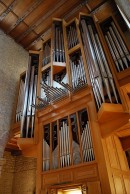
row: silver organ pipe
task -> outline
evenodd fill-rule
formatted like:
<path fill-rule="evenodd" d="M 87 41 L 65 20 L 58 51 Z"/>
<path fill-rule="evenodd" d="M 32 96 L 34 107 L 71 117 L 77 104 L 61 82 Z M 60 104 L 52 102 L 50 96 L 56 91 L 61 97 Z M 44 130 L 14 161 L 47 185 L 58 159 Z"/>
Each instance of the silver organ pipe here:
<path fill-rule="evenodd" d="M 32 107 L 31 108 L 32 102 L 33 88 L 33 83 L 34 85 L 33 81 L 34 83 L 34 65 L 31 70 L 30 84 L 29 87 L 30 92 L 29 93 L 28 100 L 27 105 L 28 103 L 27 111 L 27 115 L 26 130 L 26 137 L 28 137 L 29 130 L 30 120 L 31 111 Z"/>
<path fill-rule="evenodd" d="M 46 125 L 44 127 L 44 131 L 43 146 L 43 169 L 44 171 L 48 171 L 50 168 L 50 124 Z"/>
<path fill-rule="evenodd" d="M 43 44 L 43 57 L 42 66 L 44 66 L 50 63 L 51 61 L 51 40 L 49 40 Z"/>
<path fill-rule="evenodd" d="M 85 110 L 79 111 L 79 115 L 80 129 L 81 142 L 82 152 L 83 158 L 83 162 L 89 162 L 94 160 L 95 159 L 93 147 L 91 133 L 89 124 L 88 117 L 86 109 L 83 109 Z"/>
<path fill-rule="evenodd" d="M 58 141 L 57 126 L 57 122 L 53 122 L 55 123 L 52 123 L 52 167 L 53 169 L 57 169 L 58 167 Z"/>
<path fill-rule="evenodd" d="M 81 162 L 80 147 L 80 143 L 79 139 L 78 128 L 76 114 L 71 114 L 73 115 L 70 115 L 71 126 L 72 136 L 72 151 L 73 156 L 72 158 L 74 166 L 76 164 L 82 163 Z"/>
<path fill-rule="evenodd" d="M 92 18 L 88 17 L 84 18 L 81 18 L 81 34 L 85 52 L 86 58 L 86 59 L 88 62 L 88 68 L 91 82 L 95 99 L 97 106 L 98 110 L 103 102 L 117 103 L 119 102 L 118 98 L 118 94 L 116 90 L 112 74 L 109 67 L 104 51 L 97 32 L 93 22 Z"/>
<path fill-rule="evenodd" d="M 68 82 L 66 68 L 65 68 L 59 72 L 58 73 L 54 75 L 53 86 L 55 88 L 57 88 L 61 90 L 62 88 L 66 93 L 67 91 L 67 89 L 63 86 L 66 86 L 67 82 Z"/>
<path fill-rule="evenodd" d="M 71 71 L 72 85 L 73 90 L 80 88 L 86 84 L 87 82 L 85 70 L 84 66 L 83 59 L 80 52 L 78 52 L 80 51 L 76 52 L 70 56 L 70 67 Z"/>
<path fill-rule="evenodd" d="M 16 117 L 15 121 L 17 122 L 21 121 L 22 111 L 23 104 L 24 100 L 24 93 L 25 89 L 24 91 L 25 83 L 25 76 L 22 76 L 20 82 L 19 92 L 18 97 L 17 105 L 16 110 Z"/>
<path fill-rule="evenodd" d="M 35 106 L 36 94 L 37 80 L 38 72 L 39 56 L 35 54 L 36 55 L 31 55 L 29 59 L 28 69 L 26 73 L 25 86 L 24 101 L 22 113 L 21 124 L 21 137 L 32 137 L 34 132 L 33 133 L 34 128 L 34 124 L 35 118 L 34 120 L 35 110 Z"/>
<path fill-rule="evenodd" d="M 54 21 L 53 26 L 54 38 L 53 42 L 52 46 L 53 44 L 53 62 L 60 62 L 65 63 L 66 60 L 65 57 L 64 41 L 63 35 L 62 22 L 57 22 L 59 21 L 55 22 Z"/>
<path fill-rule="evenodd" d="M 118 73 L 119 72 L 124 71 L 126 69 L 130 67 L 130 53 L 124 41 L 117 28 L 115 23 L 114 22 L 112 18 L 109 18 L 107 21 L 102 23 L 101 26 L 105 39 L 111 54 L 114 62 L 115 63 L 115 67 Z"/>
<path fill-rule="evenodd" d="M 32 105 L 33 103 L 32 110 L 32 116 L 31 120 L 32 118 L 31 125 L 31 137 L 35 136 L 34 135 L 34 127 L 35 117 L 35 113 L 36 107 L 35 109 L 36 103 L 36 99 L 37 91 L 37 87 L 38 75 L 35 75 L 34 81 L 34 85 L 33 88 L 34 86 L 33 90 L 33 94 Z"/>
<path fill-rule="evenodd" d="M 46 86 L 51 86 L 51 70 L 49 67 L 47 70 L 42 73 L 41 83 L 44 84 L 48 85 Z M 44 106 L 45 105 L 46 106 L 47 105 L 46 101 L 47 103 L 49 99 L 48 98 L 46 95 L 45 91 L 46 89 L 41 86 L 40 98 L 44 100 L 43 101 L 41 101 L 40 100 L 40 104 Z M 43 102 L 44 101 L 45 101 L 45 103 Z"/>
<path fill-rule="evenodd" d="M 81 163 L 82 162 L 90 162 L 94 160 L 95 160 L 95 158 L 92 140 L 91 131 L 88 116 L 87 111 L 88 110 L 84 109 L 80 111 L 78 111 L 78 114 L 74 113 L 68 116 L 70 117 L 65 117 L 59 120 L 59 124 L 57 126 L 57 121 L 53 122 L 52 125 L 48 124 L 44 126 L 43 139 L 43 171 L 48 171 L 48 170 L 61 168 L 68 167 L 72 165 L 76 165 Z M 77 118 L 79 121 L 79 125 L 78 127 L 78 123 Z M 50 126 L 52 126 L 52 129 L 50 129 Z M 71 122 L 68 122 L 68 118 L 69 120 Z"/>
<path fill-rule="evenodd" d="M 77 45 L 79 42 L 77 32 L 76 26 L 75 22 L 72 22 L 68 27 L 67 25 L 66 31 L 67 37 L 68 49 L 70 49 Z"/>
<path fill-rule="evenodd" d="M 68 121 L 67 119 L 63 119 L 61 120 L 60 121 L 60 129 L 59 133 L 60 149 L 60 167 L 62 168 L 68 166 L 70 166 L 71 162 L 70 151 L 70 141 L 69 130 Z"/>

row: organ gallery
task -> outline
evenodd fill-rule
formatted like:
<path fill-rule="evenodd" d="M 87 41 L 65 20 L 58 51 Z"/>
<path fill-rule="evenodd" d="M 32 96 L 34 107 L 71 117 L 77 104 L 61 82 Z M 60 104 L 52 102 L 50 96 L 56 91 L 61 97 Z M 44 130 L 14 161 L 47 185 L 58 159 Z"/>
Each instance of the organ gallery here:
<path fill-rule="evenodd" d="M 68 13 L 68 17 L 52 17 L 50 29 L 43 36 L 40 49 L 29 49 L 28 55 L 29 55 L 27 70 L 20 75 L 19 88 L 17 93 L 16 108 L 12 127 L 14 138 L 17 137 L 17 143 L 22 154 L 26 157 L 33 157 L 37 159 L 36 174 L 36 194 L 65 194 L 70 193 L 95 194 L 128 194 L 130 191 L 129 187 L 130 179 L 129 161 L 130 157 L 130 72 L 129 32 L 126 24 L 115 4 L 113 5 L 112 1 L 101 1 L 97 3 L 97 7 L 91 8 L 93 5 L 92 1 L 87 1 L 80 4 L 81 8 L 75 13 Z"/>

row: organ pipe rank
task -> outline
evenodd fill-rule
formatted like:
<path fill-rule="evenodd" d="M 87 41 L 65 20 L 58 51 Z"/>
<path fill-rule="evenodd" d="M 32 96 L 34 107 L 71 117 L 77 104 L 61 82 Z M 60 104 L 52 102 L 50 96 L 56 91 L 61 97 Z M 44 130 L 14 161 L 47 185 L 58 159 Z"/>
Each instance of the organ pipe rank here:
<path fill-rule="evenodd" d="M 108 46 L 112 56 L 113 60 L 114 61 L 117 72 L 121 72 L 130 67 L 130 53 L 127 48 L 123 39 L 118 31 L 118 30 L 112 18 L 111 18 L 106 21 L 106 22 L 101 24 L 101 27 L 103 32 Z"/>
<path fill-rule="evenodd" d="M 36 99 L 37 87 L 38 70 L 39 56 L 37 55 L 31 55 L 29 59 L 28 69 L 26 75 L 25 88 L 24 101 L 22 114 L 21 125 L 21 137 L 33 137 L 34 130 L 35 112 Z M 33 104 L 34 106 L 31 105 Z"/>
<path fill-rule="evenodd" d="M 81 32 L 84 48 L 86 58 L 88 65 L 89 74 L 93 90 L 94 95 L 96 102 L 98 108 L 100 108 L 101 104 L 107 100 L 108 101 L 112 103 L 114 102 L 118 103 L 119 101 L 118 97 L 118 93 L 117 93 L 113 77 L 110 69 L 102 46 L 97 32 L 93 21 L 91 17 L 85 17 L 81 18 Z"/>
<path fill-rule="evenodd" d="M 89 122 L 87 111 L 88 110 L 84 109 L 80 111 L 79 111 L 77 116 L 76 117 L 76 113 L 70 115 L 70 123 L 67 116 L 61 119 L 60 119 L 57 124 L 57 121 L 53 122 L 51 126 L 50 124 L 45 125 L 43 129 L 44 130 L 43 141 L 43 170 L 46 171 L 50 170 L 52 165 L 52 169 L 62 168 L 67 167 L 73 164 L 78 164 L 82 162 L 81 160 L 80 145 L 82 148 L 83 162 L 89 162 L 94 160 L 95 158 L 93 147 L 92 138 Z M 80 130 L 78 130 L 77 118 L 80 122 Z M 51 156 L 52 154 L 52 161 L 50 160 Z M 59 162 L 58 160 L 59 157 Z M 51 128 L 52 125 L 52 129 Z"/>

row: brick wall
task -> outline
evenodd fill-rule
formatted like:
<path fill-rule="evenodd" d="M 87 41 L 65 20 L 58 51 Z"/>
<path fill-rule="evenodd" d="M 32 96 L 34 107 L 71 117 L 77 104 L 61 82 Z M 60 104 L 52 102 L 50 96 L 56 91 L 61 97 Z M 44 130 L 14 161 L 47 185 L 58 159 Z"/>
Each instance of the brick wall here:
<path fill-rule="evenodd" d="M 6 159 L 6 163 L 3 166 L 1 175 L 0 180 L 0 194 L 12 194 L 13 181 L 14 175 L 15 161 L 15 157 L 11 156 L 12 155 L 8 152 L 5 152 L 4 157 Z"/>
<path fill-rule="evenodd" d="M 2 172 L 0 180 L 0 194 L 34 194 L 36 182 L 36 159 L 32 158 L 26 158 L 22 156 L 10 156 L 12 155 L 8 152 L 5 152 L 4 157 L 6 159 L 6 163 L 4 165 L 2 169 Z"/>
<path fill-rule="evenodd" d="M 28 62 L 28 52 L 26 51 L 20 46 L 12 39 L 6 35 L 0 29 L 0 158 L 2 158 L 4 150 L 5 145 L 7 141 L 9 134 L 10 126 L 14 108 L 16 96 L 16 90 L 17 92 L 19 78 L 21 73 L 24 72 L 27 66 Z"/>
<path fill-rule="evenodd" d="M 16 156 L 15 167 L 14 177 L 12 194 L 34 194 L 36 182 L 36 159 L 32 158 L 27 158 L 20 156 L 18 156 L 17 158 Z"/>

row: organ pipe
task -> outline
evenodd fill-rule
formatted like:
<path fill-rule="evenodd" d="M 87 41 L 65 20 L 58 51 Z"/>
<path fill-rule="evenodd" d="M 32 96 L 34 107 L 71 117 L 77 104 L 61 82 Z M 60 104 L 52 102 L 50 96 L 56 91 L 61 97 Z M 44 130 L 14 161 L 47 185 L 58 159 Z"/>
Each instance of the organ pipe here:
<path fill-rule="evenodd" d="M 80 111 L 79 110 L 78 114 L 75 113 L 70 115 L 69 117 L 65 117 L 59 120 L 59 125 L 57 125 L 57 121 L 53 122 L 52 125 L 48 124 L 44 126 L 43 145 L 43 171 L 46 171 L 51 170 L 52 165 L 52 169 L 62 168 L 71 166 L 72 164 L 75 165 L 79 164 L 82 162 L 90 162 L 96 159 L 94 153 L 92 140 L 91 131 L 88 115 L 87 111 L 88 110 L 84 109 Z M 79 120 L 80 126 L 78 126 L 77 118 Z M 80 145 L 81 147 L 83 149 L 80 149 Z M 70 119 L 70 122 L 67 120 Z M 49 127 L 52 126 L 52 129 Z M 81 158 L 83 155 L 83 159 Z M 51 160 L 50 158 L 52 158 L 52 162 Z M 52 135 L 49 134 L 52 133 Z M 80 127 L 79 129 L 77 128 Z M 79 133 L 80 130 L 80 135 Z"/>
<path fill-rule="evenodd" d="M 89 74 L 92 86 L 95 99 L 97 106 L 98 110 L 99 109 L 102 103 L 108 101 L 111 103 L 117 103 L 119 102 L 118 95 L 115 85 L 114 81 L 109 65 L 102 46 L 99 36 L 96 29 L 93 21 L 91 17 L 82 17 L 80 22 L 81 24 L 81 29 L 80 27 L 82 39 L 84 47 L 85 54 L 88 65 Z"/>

